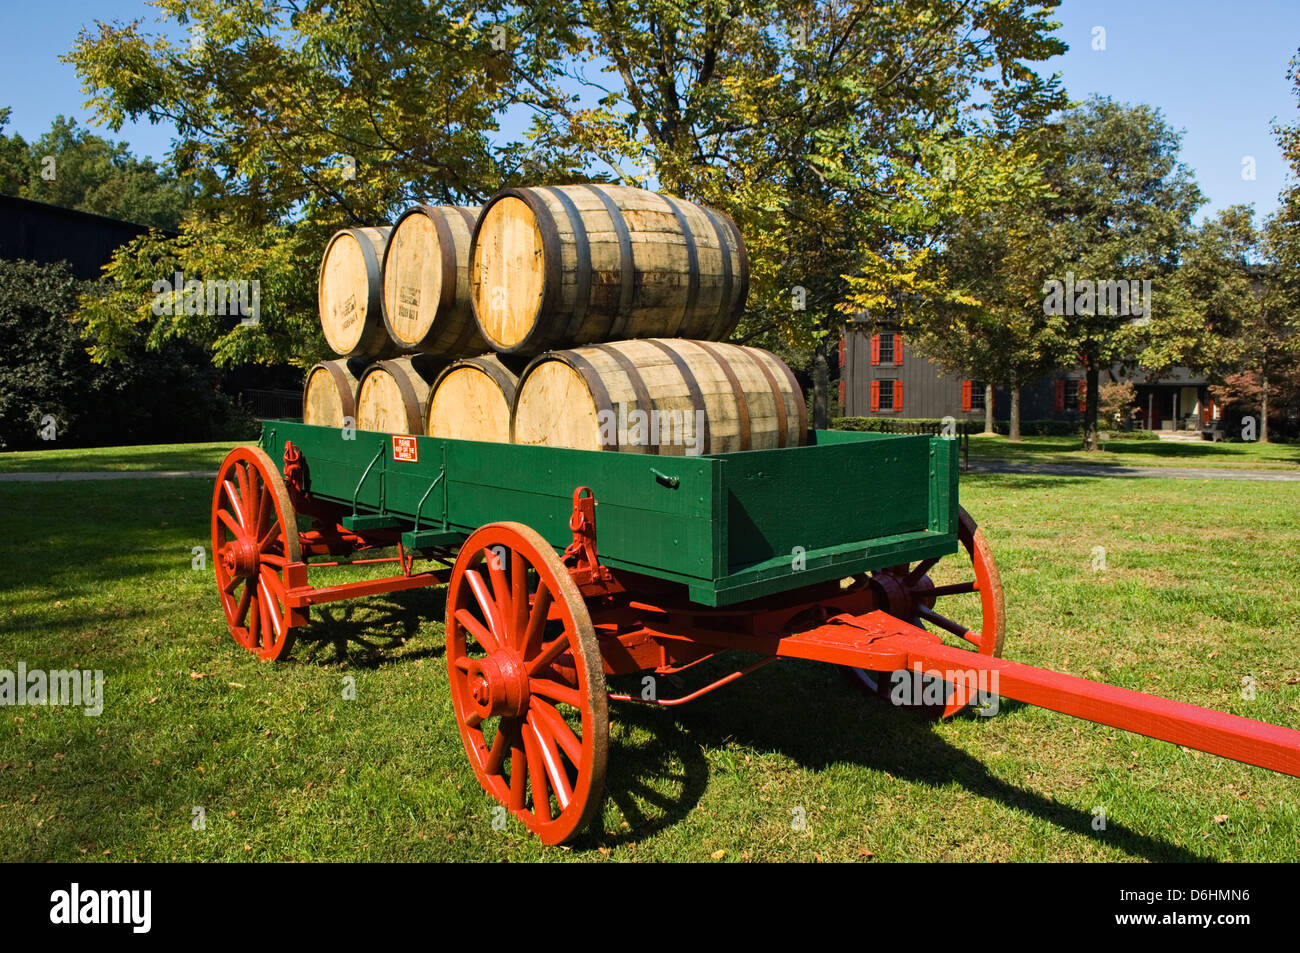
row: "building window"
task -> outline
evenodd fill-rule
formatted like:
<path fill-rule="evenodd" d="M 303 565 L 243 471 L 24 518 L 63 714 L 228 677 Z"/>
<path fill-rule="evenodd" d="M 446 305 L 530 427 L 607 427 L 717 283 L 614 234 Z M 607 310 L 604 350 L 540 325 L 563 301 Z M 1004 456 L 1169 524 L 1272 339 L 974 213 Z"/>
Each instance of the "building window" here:
<path fill-rule="evenodd" d="M 974 380 L 970 382 L 970 405 L 969 409 L 973 411 L 984 411 L 986 406 L 985 401 L 986 384 L 982 381 Z"/>
<path fill-rule="evenodd" d="M 903 361 L 901 336 L 894 332 L 873 334 L 871 338 L 871 362 L 872 366 L 885 365 L 901 366 Z"/>
<path fill-rule="evenodd" d="M 896 412 L 902 410 L 902 381 L 877 379 L 871 382 L 870 399 L 871 411 L 892 411 Z"/>
<path fill-rule="evenodd" d="M 1079 381 L 1068 379 L 1064 383 L 1064 398 L 1065 408 L 1072 408 L 1078 405 L 1078 389 Z"/>

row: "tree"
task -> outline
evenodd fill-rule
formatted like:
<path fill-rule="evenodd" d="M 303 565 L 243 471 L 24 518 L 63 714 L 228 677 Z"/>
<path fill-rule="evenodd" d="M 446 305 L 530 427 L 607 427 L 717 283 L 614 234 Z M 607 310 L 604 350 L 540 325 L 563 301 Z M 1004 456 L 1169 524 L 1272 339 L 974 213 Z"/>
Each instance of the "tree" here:
<path fill-rule="evenodd" d="M 179 131 L 174 159 L 203 184 L 199 211 L 173 246 L 125 249 L 111 270 L 123 292 L 135 296 L 131 319 L 157 335 L 194 334 L 223 360 L 315 357 L 314 304 L 309 288 L 282 281 L 281 294 L 267 300 L 259 330 L 159 322 L 149 311 L 147 288 L 163 263 L 200 271 L 238 247 L 248 256 L 237 277 L 254 278 L 255 262 L 272 263 L 279 274 L 310 273 L 327 233 L 342 224 L 374 224 L 414 201 L 479 202 L 504 185 L 571 182 L 604 175 L 629 184 L 659 187 L 732 213 L 750 249 L 750 313 L 739 336 L 792 349 L 825 348 L 834 309 L 865 248 L 883 249 L 908 231 L 888 204 L 900 170 L 919 164 L 930 145 L 953 133 L 962 104 L 1008 115 L 1055 109 L 1059 84 L 1039 79 L 1027 65 L 1064 51 L 1048 18 L 1055 2 L 926 0 L 893 5 L 762 0 L 639 0 L 620 4 L 575 0 L 543 0 L 525 7 L 492 1 L 428 4 L 405 0 L 327 8 L 274 1 L 256 7 L 219 0 L 160 0 L 164 15 L 192 30 L 192 45 L 144 34 L 138 25 L 102 25 L 83 35 L 70 55 L 102 120 L 118 126 L 128 117 L 172 121 Z M 533 124 L 524 141 L 497 142 L 498 121 L 511 109 L 532 110 Z M 121 328 L 101 309 L 91 325 L 119 338 Z"/>
<path fill-rule="evenodd" d="M 1101 385 L 1099 399 L 1099 417 L 1107 428 L 1120 428 L 1129 417 L 1136 402 L 1136 389 L 1130 380 L 1121 382 L 1112 382 Z"/>
<path fill-rule="evenodd" d="M 125 142 L 111 142 L 77 126 L 77 121 L 60 116 L 54 119 L 50 130 L 30 144 L 18 136 L 0 135 L 0 192 L 145 225 L 174 230 L 193 197 L 193 182 L 175 176 L 169 167 L 133 156 Z M 0 131 L 7 122 L 9 109 L 0 110 Z"/>
<path fill-rule="evenodd" d="M 901 245 L 891 257 L 870 256 L 871 269 L 849 280 L 853 291 L 846 308 L 893 308 L 915 351 L 964 376 L 1006 386 L 1011 396 L 1010 440 L 1020 440 L 1020 386 L 1056 364 L 1060 347 L 1058 322 L 1042 314 L 1038 249 L 1046 223 L 1036 212 L 1047 192 L 1039 148 L 1052 142 L 1048 128 L 1037 124 L 1006 137 L 993 130 L 952 143 L 936 173 L 909 177 L 909 200 L 916 208 L 913 246 Z M 992 403 L 986 392 L 986 429 L 991 430 Z"/>
<path fill-rule="evenodd" d="M 1044 284 L 1044 311 L 1062 319 L 1064 345 L 1084 366 L 1087 374 L 1083 449 L 1096 451 L 1100 368 L 1129 357 L 1135 304 L 1141 321 L 1151 300 L 1142 282 L 1162 283 L 1170 279 L 1187 238 L 1192 215 L 1204 200 L 1189 171 L 1177 159 L 1181 136 L 1166 124 L 1159 110 L 1144 105 L 1128 106 L 1095 96 L 1063 116 L 1064 152 L 1050 164 L 1047 175 L 1055 193 L 1042 211 L 1050 225 L 1038 253 L 1052 266 L 1050 284 Z"/>
<path fill-rule="evenodd" d="M 1141 363 L 1155 372 L 1180 363 L 1207 374 L 1226 386 L 1218 393 L 1219 400 L 1242 400 L 1258 407 L 1261 417 L 1258 438 L 1267 442 L 1270 400 L 1279 384 L 1290 377 L 1296 358 L 1293 348 L 1294 333 L 1281 269 L 1271 260 L 1275 255 L 1273 242 L 1282 232 L 1274 221 L 1262 232 L 1254 226 L 1252 207 L 1240 204 L 1223 210 L 1196 230 L 1182 253 L 1180 266 L 1171 281 L 1158 319 L 1142 330 Z"/>

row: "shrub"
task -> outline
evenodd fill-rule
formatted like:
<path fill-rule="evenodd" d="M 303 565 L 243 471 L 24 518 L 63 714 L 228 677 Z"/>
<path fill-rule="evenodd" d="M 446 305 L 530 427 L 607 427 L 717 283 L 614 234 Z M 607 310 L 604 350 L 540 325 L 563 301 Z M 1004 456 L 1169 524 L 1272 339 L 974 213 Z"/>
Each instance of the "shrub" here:
<path fill-rule="evenodd" d="M 1044 419 L 1040 420 L 1021 420 L 1021 436 L 1082 436 L 1081 424 L 1077 421 L 1063 420 Z M 995 432 L 1006 436 L 1009 432 L 1009 421 L 1001 420 L 995 422 Z"/>
<path fill-rule="evenodd" d="M 65 263 L 45 264 L 23 261 L 0 261 L 0 340 L 6 341 L 0 355 L 0 449 L 12 450 L 33 448 L 203 441 L 247 436 L 250 432 L 248 414 L 219 389 L 219 377 L 205 353 L 192 343 L 176 340 L 166 342 L 157 350 L 147 350 L 143 341 L 134 342 L 122 361 L 102 366 L 91 361 L 78 323 L 70 317 L 76 310 L 79 295 L 96 289 L 95 283 L 76 280 Z M 42 420 L 53 418 L 55 442 L 41 439 Z"/>
<path fill-rule="evenodd" d="M 864 432 L 898 433 L 939 432 L 943 425 L 943 419 L 929 418 L 840 417 L 831 419 L 831 429 Z M 983 423 L 979 421 L 960 419 L 956 421 L 957 433 L 973 433 L 982 431 Z"/>
<path fill-rule="evenodd" d="M 1154 431 L 1137 429 L 1129 431 L 1109 431 L 1109 440 L 1139 441 L 1150 440 L 1159 440 L 1158 432 Z"/>

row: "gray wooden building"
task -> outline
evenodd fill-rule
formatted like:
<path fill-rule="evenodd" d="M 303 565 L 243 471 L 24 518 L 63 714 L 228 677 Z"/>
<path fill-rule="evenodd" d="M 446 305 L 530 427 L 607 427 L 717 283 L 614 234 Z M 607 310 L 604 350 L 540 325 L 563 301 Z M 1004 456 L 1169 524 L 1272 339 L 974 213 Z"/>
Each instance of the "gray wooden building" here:
<path fill-rule="evenodd" d="M 887 328 L 880 329 L 849 325 L 840 342 L 840 402 L 845 416 L 891 416 L 903 418 L 984 418 L 985 383 L 963 378 L 914 353 L 898 331 Z"/>
<path fill-rule="evenodd" d="M 941 419 L 947 415 L 960 419 L 984 420 L 986 384 L 949 371 L 912 351 L 901 334 L 887 325 L 874 326 L 851 322 L 841 337 L 839 395 L 843 416 Z M 1101 382 L 1129 380 L 1135 385 L 1138 400 L 1131 409 L 1130 424 L 1139 429 L 1194 430 L 1222 416 L 1209 391 L 1209 379 L 1178 367 L 1157 378 L 1141 370 L 1118 364 L 1101 374 Z M 1082 417 L 1086 406 L 1086 371 L 1080 366 L 1052 373 L 1021 388 L 1021 420 L 1075 420 Z M 1010 396 L 1004 388 L 994 388 L 994 417 L 1002 421 L 1010 418 Z"/>

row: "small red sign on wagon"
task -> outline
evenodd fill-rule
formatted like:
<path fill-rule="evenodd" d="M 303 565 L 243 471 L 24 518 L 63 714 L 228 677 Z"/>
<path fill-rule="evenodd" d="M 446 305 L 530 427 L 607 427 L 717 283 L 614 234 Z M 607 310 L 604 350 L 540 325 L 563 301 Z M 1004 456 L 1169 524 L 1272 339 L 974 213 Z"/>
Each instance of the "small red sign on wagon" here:
<path fill-rule="evenodd" d="M 418 462 L 418 447 L 416 435 L 392 435 L 392 457 L 395 461 L 410 462 Z"/>

